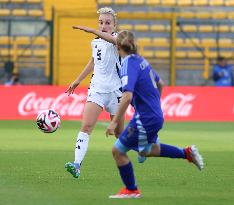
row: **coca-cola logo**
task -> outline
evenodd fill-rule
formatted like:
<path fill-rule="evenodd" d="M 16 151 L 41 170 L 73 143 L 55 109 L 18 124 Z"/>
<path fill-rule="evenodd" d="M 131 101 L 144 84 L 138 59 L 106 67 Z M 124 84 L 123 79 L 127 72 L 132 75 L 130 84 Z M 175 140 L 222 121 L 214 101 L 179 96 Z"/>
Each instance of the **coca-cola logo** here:
<path fill-rule="evenodd" d="M 55 110 L 62 116 L 68 115 L 69 116 L 80 116 L 82 115 L 86 99 L 86 95 L 85 93 L 75 94 L 69 97 L 64 93 L 59 95 L 55 97 L 43 97 L 37 96 L 36 92 L 30 92 L 23 97 L 18 106 L 18 111 L 21 115 L 26 116 L 36 114 L 41 110 L 49 109 L 53 109 Z"/>
<path fill-rule="evenodd" d="M 194 100 L 196 96 L 192 94 L 173 93 L 164 97 L 161 101 L 161 105 L 164 115 L 164 116 L 173 117 L 186 117 L 190 115 L 192 111 L 193 105 L 192 101 Z"/>
<path fill-rule="evenodd" d="M 59 95 L 55 97 L 42 97 L 38 96 L 36 92 L 30 92 L 25 95 L 20 102 L 18 106 L 18 112 L 23 116 L 27 116 L 37 114 L 39 110 L 51 109 L 55 109 L 61 116 L 65 116 L 78 117 L 82 116 L 86 99 L 86 93 L 74 94 L 69 97 L 64 93 Z M 186 117 L 190 115 L 192 111 L 193 105 L 192 101 L 195 99 L 195 95 L 189 94 L 173 93 L 168 95 L 161 99 L 161 105 L 164 115 L 170 117 Z M 129 106 L 126 113 L 127 117 L 132 117 L 134 113 L 134 108 L 131 106 Z"/>
<path fill-rule="evenodd" d="M 186 117 L 190 115 L 192 111 L 193 105 L 192 101 L 195 99 L 195 95 L 189 94 L 175 93 L 171 93 L 173 94 L 170 94 L 161 99 L 161 105 L 164 116 L 173 117 Z M 129 106 L 126 112 L 126 115 L 131 117 L 134 113 L 134 108 L 130 106 Z"/>

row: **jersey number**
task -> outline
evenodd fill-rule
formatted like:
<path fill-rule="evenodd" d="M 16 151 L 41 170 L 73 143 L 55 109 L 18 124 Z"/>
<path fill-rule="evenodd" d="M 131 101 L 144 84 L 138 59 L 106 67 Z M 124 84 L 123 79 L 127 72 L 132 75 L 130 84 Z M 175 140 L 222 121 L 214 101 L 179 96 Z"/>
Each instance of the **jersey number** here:
<path fill-rule="evenodd" d="M 97 60 L 101 60 L 101 51 L 102 50 L 98 49 L 97 54 Z"/>

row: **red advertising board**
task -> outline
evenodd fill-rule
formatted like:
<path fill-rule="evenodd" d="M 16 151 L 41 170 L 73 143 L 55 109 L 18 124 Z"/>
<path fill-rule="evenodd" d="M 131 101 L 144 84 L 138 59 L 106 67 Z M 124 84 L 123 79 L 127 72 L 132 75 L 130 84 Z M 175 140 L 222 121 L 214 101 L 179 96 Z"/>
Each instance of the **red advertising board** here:
<path fill-rule="evenodd" d="M 66 93 L 64 93 L 67 87 L 49 86 L 0 86 L 0 120 L 4 119 L 8 120 L 13 119 L 35 119 L 38 111 L 50 108 L 55 109 L 61 116 L 62 120 L 72 119 L 81 120 L 86 98 L 87 88 L 77 88 L 76 93 L 68 97 Z M 187 86 L 183 87 L 164 87 L 163 94 L 161 100 L 161 104 L 166 122 L 167 121 L 234 121 L 234 88 L 232 87 L 224 88 L 226 87 L 192 87 Z M 99 118 L 101 120 L 109 120 L 109 114 L 103 111 Z M 129 107 L 126 114 L 126 118 L 130 119 L 134 111 L 133 108 Z"/>

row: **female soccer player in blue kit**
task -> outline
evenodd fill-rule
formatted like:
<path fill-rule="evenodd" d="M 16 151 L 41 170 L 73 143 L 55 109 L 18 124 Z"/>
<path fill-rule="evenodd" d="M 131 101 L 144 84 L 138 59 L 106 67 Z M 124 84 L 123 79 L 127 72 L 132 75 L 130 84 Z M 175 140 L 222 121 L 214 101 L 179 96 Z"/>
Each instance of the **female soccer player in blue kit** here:
<path fill-rule="evenodd" d="M 186 159 L 196 165 L 200 170 L 204 168 L 203 160 L 197 149 L 194 145 L 186 148 L 182 148 L 160 143 L 157 134 L 162 127 L 164 122 L 163 115 L 160 104 L 160 96 L 163 83 L 156 72 L 152 69 L 150 64 L 142 57 L 137 54 L 137 48 L 134 39 L 134 35 L 128 31 L 123 31 L 118 34 L 117 41 L 117 47 L 120 55 L 123 59 L 122 66 L 120 73 L 122 83 L 123 95 L 117 112 L 106 130 L 106 135 L 113 135 L 116 127 L 118 123 L 121 119 L 130 103 L 135 107 L 135 112 L 133 117 L 125 129 L 115 143 L 112 150 L 113 156 L 116 162 L 122 180 L 125 186 L 117 194 L 109 196 L 111 198 L 138 198 L 142 196 L 136 185 L 133 168 L 127 154 L 128 150 L 134 150 L 138 152 L 139 156 L 138 160 L 141 164 L 148 157 L 158 157 L 179 158 Z"/>

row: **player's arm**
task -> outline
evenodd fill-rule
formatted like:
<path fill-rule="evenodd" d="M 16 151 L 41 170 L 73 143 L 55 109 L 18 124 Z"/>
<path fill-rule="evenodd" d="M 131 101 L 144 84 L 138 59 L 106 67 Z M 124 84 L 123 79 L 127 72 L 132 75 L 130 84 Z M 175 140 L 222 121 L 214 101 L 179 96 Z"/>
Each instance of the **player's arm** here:
<path fill-rule="evenodd" d="M 108 33 L 99 31 L 100 30 L 96 30 L 88 27 L 82 26 L 73 26 L 73 29 L 77 29 L 82 30 L 88 33 L 92 33 L 97 36 L 105 40 L 106 41 L 107 41 L 116 45 L 117 44 L 116 40 L 116 36 L 114 36 Z"/>
<path fill-rule="evenodd" d="M 68 97 L 70 94 L 73 94 L 75 89 L 81 82 L 85 77 L 93 71 L 94 67 L 94 59 L 92 58 L 85 67 L 83 71 L 81 72 L 73 83 L 71 83 L 67 90 L 66 89 L 65 93 L 68 93 Z"/>
<path fill-rule="evenodd" d="M 161 96 L 164 84 L 163 80 L 161 79 L 160 78 L 158 82 L 155 83 L 157 83 L 157 87 L 159 91 L 160 95 Z"/>
<path fill-rule="evenodd" d="M 95 59 L 91 58 L 88 63 L 84 69 L 77 78 L 74 82 L 78 83 L 79 85 L 80 83 L 83 79 L 85 79 L 86 76 L 91 73 L 94 69 L 94 60 Z"/>
<path fill-rule="evenodd" d="M 121 99 L 118 110 L 116 114 L 109 125 L 106 131 L 106 136 L 110 135 L 114 135 L 114 131 L 117 125 L 123 117 L 124 116 L 127 109 L 132 100 L 133 94 L 132 92 L 126 91 L 125 91 L 122 96 Z"/>
<path fill-rule="evenodd" d="M 154 80 L 157 86 L 158 91 L 159 91 L 161 97 L 163 86 L 164 86 L 164 82 L 163 81 L 156 72 L 157 71 L 151 70 L 152 73 L 153 71 Z"/>

